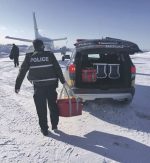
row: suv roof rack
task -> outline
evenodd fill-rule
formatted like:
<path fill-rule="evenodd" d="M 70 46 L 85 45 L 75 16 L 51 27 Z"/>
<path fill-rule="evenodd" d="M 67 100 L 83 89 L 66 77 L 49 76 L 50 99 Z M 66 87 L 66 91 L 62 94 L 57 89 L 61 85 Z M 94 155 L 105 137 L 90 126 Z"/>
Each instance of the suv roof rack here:
<path fill-rule="evenodd" d="M 131 54 L 133 54 L 137 52 L 143 52 L 139 49 L 138 45 L 132 42 L 124 40 L 108 37 L 100 39 L 77 39 L 77 41 L 74 45 L 76 46 L 76 48 L 82 49 L 97 48 L 101 49 L 106 50 L 106 49 L 125 52 Z"/>

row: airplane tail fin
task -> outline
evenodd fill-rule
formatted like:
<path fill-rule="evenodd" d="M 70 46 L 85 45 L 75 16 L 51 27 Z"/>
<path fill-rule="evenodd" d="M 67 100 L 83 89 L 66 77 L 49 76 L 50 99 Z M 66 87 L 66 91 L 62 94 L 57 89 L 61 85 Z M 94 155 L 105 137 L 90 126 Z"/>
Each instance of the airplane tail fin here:
<path fill-rule="evenodd" d="M 39 38 L 40 36 L 37 25 L 35 14 L 35 12 L 33 12 L 33 18 L 34 26 L 35 38 Z"/>
<path fill-rule="evenodd" d="M 33 14 L 33 18 L 34 26 L 35 38 L 37 39 L 38 38 L 42 38 L 42 37 L 39 33 L 38 29 L 37 24 L 35 13 L 34 11 Z M 51 41 L 56 41 L 67 40 L 67 37 L 63 38 L 51 39 Z"/>

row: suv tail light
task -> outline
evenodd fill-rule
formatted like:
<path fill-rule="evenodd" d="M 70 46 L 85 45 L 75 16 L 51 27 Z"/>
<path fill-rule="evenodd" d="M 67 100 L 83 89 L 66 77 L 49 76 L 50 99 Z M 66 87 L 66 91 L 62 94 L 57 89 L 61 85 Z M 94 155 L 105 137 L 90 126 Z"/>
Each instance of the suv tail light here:
<path fill-rule="evenodd" d="M 70 64 L 68 68 L 69 71 L 69 75 L 71 80 L 75 80 L 75 74 L 76 68 L 74 64 Z"/>
<path fill-rule="evenodd" d="M 131 73 L 136 73 L 136 68 L 137 67 L 133 66 L 131 68 Z"/>
<path fill-rule="evenodd" d="M 131 66 L 131 78 L 134 79 L 135 79 L 136 69 L 136 67 L 135 66 Z"/>

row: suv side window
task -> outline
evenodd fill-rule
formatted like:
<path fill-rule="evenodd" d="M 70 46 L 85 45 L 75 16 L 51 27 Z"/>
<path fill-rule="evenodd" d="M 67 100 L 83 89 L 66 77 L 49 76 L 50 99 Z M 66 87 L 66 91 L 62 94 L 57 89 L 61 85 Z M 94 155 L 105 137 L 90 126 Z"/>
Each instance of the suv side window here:
<path fill-rule="evenodd" d="M 74 62 L 76 53 L 76 52 L 75 48 L 72 53 L 69 61 L 68 64 L 69 66 L 69 64 Z"/>

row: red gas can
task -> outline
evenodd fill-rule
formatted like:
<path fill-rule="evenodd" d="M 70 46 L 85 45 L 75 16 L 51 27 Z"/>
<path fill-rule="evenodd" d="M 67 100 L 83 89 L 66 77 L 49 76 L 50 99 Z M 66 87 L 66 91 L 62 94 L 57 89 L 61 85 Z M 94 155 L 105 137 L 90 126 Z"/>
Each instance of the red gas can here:
<path fill-rule="evenodd" d="M 90 83 L 95 82 L 96 82 L 96 69 L 92 68 L 86 68 L 82 70 L 82 82 Z"/>

